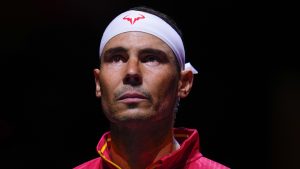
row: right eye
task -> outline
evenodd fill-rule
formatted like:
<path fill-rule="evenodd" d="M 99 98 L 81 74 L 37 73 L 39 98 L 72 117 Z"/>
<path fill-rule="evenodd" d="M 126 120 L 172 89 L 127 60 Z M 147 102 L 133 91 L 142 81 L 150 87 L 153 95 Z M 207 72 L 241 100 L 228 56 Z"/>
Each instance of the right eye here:
<path fill-rule="evenodd" d="M 111 62 L 117 63 L 121 62 L 125 62 L 125 58 L 121 55 L 115 55 L 111 56 Z"/>

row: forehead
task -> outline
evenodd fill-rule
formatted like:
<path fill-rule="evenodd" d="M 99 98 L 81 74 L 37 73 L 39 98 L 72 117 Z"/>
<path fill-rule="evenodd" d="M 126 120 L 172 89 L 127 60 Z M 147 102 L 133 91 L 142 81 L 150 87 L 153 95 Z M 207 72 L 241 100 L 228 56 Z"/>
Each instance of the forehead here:
<path fill-rule="evenodd" d="M 141 50 L 147 48 L 151 48 L 163 51 L 164 52 L 168 55 L 174 55 L 172 49 L 163 41 L 159 38 L 153 35 L 147 33 L 141 32 L 126 32 L 117 35 L 110 39 L 107 43 L 104 48 L 104 52 L 105 51 L 111 48 L 122 47 L 129 50 Z"/>

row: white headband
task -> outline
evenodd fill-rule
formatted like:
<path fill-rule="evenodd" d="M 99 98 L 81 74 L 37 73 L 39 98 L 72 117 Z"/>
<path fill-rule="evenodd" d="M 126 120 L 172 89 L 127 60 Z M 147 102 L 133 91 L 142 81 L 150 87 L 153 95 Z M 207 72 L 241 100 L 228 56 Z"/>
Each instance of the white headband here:
<path fill-rule="evenodd" d="M 185 64 L 185 52 L 183 43 L 181 38 L 177 32 L 168 24 L 160 18 L 154 15 L 141 11 L 129 10 L 119 15 L 108 25 L 103 34 L 100 45 L 99 55 L 101 56 L 104 47 L 107 42 L 112 38 L 117 35 L 121 33 L 132 31 L 136 31 L 148 33 L 153 35 L 159 38 L 167 44 L 171 48 L 175 55 L 182 70 L 190 69 L 194 74 L 198 73 L 196 69 L 189 63 Z"/>

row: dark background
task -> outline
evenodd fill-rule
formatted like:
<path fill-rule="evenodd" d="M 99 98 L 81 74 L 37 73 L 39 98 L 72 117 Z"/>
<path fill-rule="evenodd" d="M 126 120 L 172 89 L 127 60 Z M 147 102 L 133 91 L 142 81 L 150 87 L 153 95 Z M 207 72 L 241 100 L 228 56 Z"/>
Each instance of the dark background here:
<path fill-rule="evenodd" d="M 200 74 L 196 75 L 192 92 L 188 98 L 182 100 L 176 123 L 177 127 L 197 128 L 200 135 L 201 152 L 207 157 L 233 168 L 271 168 L 271 161 L 275 168 L 293 168 L 296 163 L 295 153 L 299 150 L 299 138 L 294 136 L 299 127 L 298 120 L 299 116 L 300 76 L 297 62 L 283 57 L 278 58 L 269 52 L 270 40 L 276 43 L 278 36 L 272 36 L 274 29 L 265 25 L 275 16 L 269 15 L 265 19 L 258 16 L 256 10 L 238 10 L 233 8 L 231 0 L 202 2 L 162 1 L 111 1 L 47 0 L 32 0 L 28 1 L 10 1 L 1 6 L 1 77 L 0 149 L 0 169 L 38 169 L 71 168 L 98 156 L 95 149 L 97 143 L 101 136 L 109 127 L 94 92 L 94 82 L 92 70 L 98 66 L 98 46 L 103 31 L 111 19 L 128 8 L 138 5 L 147 5 L 168 14 L 176 21 L 183 32 L 187 58 L 198 69 Z M 273 45 L 270 50 L 281 51 Z"/>

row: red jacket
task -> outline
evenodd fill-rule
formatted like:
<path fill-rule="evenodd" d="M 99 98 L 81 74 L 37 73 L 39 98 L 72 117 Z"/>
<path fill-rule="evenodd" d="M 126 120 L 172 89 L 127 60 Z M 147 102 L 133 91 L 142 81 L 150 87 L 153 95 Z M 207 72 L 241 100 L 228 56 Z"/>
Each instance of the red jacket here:
<path fill-rule="evenodd" d="M 174 132 L 176 140 L 180 143 L 180 149 L 175 151 L 170 154 L 163 157 L 159 160 L 153 163 L 146 168 L 148 169 L 229 169 L 229 168 L 221 164 L 211 160 L 203 156 L 199 151 L 199 136 L 197 130 L 193 129 L 181 128 L 175 128 Z M 109 155 L 110 140 L 111 140 L 109 131 L 103 135 L 98 144 L 96 149 L 100 155 L 100 157 L 94 159 L 84 163 L 74 168 L 75 169 L 122 169 L 118 165 L 110 161 Z"/>

